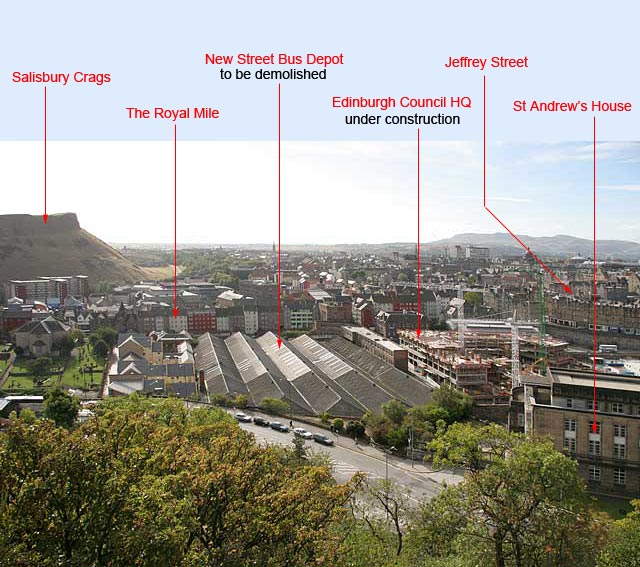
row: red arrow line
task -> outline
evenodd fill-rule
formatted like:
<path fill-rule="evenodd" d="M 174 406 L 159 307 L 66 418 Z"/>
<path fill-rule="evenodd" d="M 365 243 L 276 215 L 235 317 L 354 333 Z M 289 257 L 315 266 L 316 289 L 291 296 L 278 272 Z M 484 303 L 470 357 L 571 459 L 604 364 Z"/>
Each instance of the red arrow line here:
<path fill-rule="evenodd" d="M 418 301 L 418 317 L 416 334 L 420 338 L 421 330 L 421 286 L 420 263 L 420 130 L 418 127 L 417 134 L 417 213 L 418 217 L 417 252 L 417 279 Z"/>
<path fill-rule="evenodd" d="M 174 304 L 173 313 L 175 319 L 178 315 L 177 300 L 177 125 L 174 124 Z"/>
<path fill-rule="evenodd" d="M 46 225 L 48 219 L 47 208 L 47 88 L 45 85 L 44 90 L 44 209 L 43 220 Z"/>
<path fill-rule="evenodd" d="M 597 291 L 596 240 L 596 118 L 594 115 L 593 122 L 593 417 L 592 433 L 597 433 L 596 416 L 596 362 L 597 340 L 597 307 L 596 303 Z"/>
<path fill-rule="evenodd" d="M 486 76 L 483 76 L 483 176 L 484 198 L 483 204 L 486 211 L 513 237 L 539 265 L 547 271 L 556 281 L 562 285 L 566 293 L 572 294 L 570 287 L 559 279 L 557 275 L 550 269 L 508 228 L 487 205 L 486 174 Z"/>
<path fill-rule="evenodd" d="M 277 114 L 278 144 L 278 250 L 277 265 L 278 273 L 277 277 L 278 287 L 278 336 L 277 340 L 278 348 L 280 348 L 282 344 L 281 335 L 281 87 L 278 83 L 278 110 Z"/>

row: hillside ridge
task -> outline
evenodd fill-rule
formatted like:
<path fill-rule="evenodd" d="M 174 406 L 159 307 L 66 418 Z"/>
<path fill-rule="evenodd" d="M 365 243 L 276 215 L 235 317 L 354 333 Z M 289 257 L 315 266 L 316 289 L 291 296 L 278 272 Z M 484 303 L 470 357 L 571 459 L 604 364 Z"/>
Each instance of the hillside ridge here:
<path fill-rule="evenodd" d="M 121 253 L 81 227 L 75 213 L 50 214 L 46 225 L 41 215 L 16 214 L 0 215 L 0 264 L 2 268 L 2 281 L 13 279 L 31 279 L 44 276 L 88 275 L 92 284 L 102 281 L 114 283 L 135 282 L 146 278 L 145 270 L 138 266 Z"/>

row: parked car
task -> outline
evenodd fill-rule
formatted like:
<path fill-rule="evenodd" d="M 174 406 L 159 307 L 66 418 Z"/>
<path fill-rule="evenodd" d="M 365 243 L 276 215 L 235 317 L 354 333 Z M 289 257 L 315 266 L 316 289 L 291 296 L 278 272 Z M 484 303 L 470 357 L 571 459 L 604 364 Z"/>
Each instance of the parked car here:
<path fill-rule="evenodd" d="M 267 427 L 271 424 L 270 423 L 269 421 L 259 416 L 254 416 L 253 419 L 253 423 L 260 426 Z"/>
<path fill-rule="evenodd" d="M 323 434 L 317 433 L 312 435 L 315 442 L 318 443 L 329 446 L 333 446 L 334 445 L 334 441 L 330 438 Z"/>
<path fill-rule="evenodd" d="M 271 422 L 270 425 L 271 428 L 277 431 L 285 433 L 289 432 L 289 427 L 284 424 L 280 422 Z"/>
<path fill-rule="evenodd" d="M 240 422 L 251 422 L 252 418 L 246 414 L 242 412 L 237 412 L 235 415 L 235 419 L 239 421 Z"/>
<path fill-rule="evenodd" d="M 300 427 L 298 427 L 293 429 L 293 432 L 295 436 L 300 437 L 304 439 L 311 439 L 313 438 L 313 434 Z"/>

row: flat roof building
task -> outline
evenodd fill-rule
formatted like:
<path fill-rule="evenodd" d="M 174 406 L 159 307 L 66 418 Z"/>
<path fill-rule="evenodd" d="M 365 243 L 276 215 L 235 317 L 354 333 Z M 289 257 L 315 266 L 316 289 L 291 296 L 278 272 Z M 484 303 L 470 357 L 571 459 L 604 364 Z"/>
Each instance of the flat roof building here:
<path fill-rule="evenodd" d="M 524 431 L 551 436 L 557 449 L 566 453 L 578 461 L 580 472 L 593 492 L 636 497 L 640 496 L 640 378 L 606 374 L 596 374 L 596 398 L 594 411 L 594 374 L 590 371 L 551 369 L 546 377 L 524 382 L 521 386 L 514 389 L 510 419 L 510 429 L 518 431 Z M 593 427 L 595 414 L 595 432 Z"/>

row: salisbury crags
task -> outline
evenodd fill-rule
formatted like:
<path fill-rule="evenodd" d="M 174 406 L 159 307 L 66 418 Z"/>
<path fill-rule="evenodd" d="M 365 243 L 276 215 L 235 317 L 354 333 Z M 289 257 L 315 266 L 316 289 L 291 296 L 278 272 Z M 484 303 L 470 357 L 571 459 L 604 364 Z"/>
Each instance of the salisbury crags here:
<path fill-rule="evenodd" d="M 50 215 L 45 225 L 41 215 L 0 215 L 0 278 L 4 281 L 11 279 L 30 279 L 45 275 L 68 275 L 83 274 L 89 276 L 92 282 L 104 281 L 121 283 L 138 281 L 145 278 L 145 271 L 107 244 L 81 228 L 75 213 Z"/>

